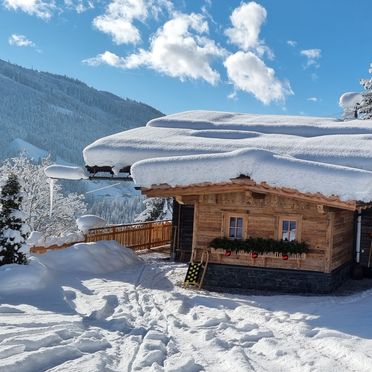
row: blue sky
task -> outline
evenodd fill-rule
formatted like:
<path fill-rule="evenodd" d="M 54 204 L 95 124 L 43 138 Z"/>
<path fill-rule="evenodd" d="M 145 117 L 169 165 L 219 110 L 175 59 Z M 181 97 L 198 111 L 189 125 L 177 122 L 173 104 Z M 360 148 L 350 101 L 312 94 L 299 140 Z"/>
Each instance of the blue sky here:
<path fill-rule="evenodd" d="M 75 77 L 98 89 L 110 91 L 120 96 L 143 101 L 166 113 L 194 109 L 302 115 L 337 116 L 341 114 L 337 101 L 342 92 L 360 90 L 359 79 L 369 77 L 368 69 L 372 58 L 372 29 L 368 23 L 372 9 L 372 1 L 361 0 L 356 3 L 344 0 L 267 0 L 258 2 L 211 0 L 176 1 L 164 0 L 25 0 L 0 0 L 0 58 L 28 67 Z"/>

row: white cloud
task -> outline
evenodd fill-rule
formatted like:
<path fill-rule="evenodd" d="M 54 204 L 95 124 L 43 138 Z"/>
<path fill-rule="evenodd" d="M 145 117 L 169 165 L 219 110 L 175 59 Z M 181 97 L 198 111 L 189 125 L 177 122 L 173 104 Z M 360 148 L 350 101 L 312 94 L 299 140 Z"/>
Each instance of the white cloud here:
<path fill-rule="evenodd" d="M 308 100 L 306 101 L 314 102 L 318 102 L 321 100 L 317 97 L 310 97 L 306 99 Z"/>
<path fill-rule="evenodd" d="M 243 3 L 233 11 L 230 17 L 232 27 L 225 30 L 225 34 L 229 39 L 230 42 L 245 51 L 254 51 L 260 55 L 263 55 L 266 51 L 269 57 L 273 59 L 273 55 L 271 51 L 259 37 L 262 26 L 266 20 L 267 14 L 266 9 L 260 5 L 254 2 L 250 2 L 248 3 Z"/>
<path fill-rule="evenodd" d="M 307 63 L 305 67 L 309 67 L 313 65 L 316 67 L 319 67 L 318 61 L 321 57 L 321 49 L 307 49 L 305 50 L 301 50 L 300 53 L 301 55 L 306 57 L 307 59 Z"/>
<path fill-rule="evenodd" d="M 297 46 L 297 42 L 293 40 L 289 40 L 288 39 L 287 44 L 292 47 L 296 47 Z"/>
<path fill-rule="evenodd" d="M 140 31 L 133 23 L 136 21 L 143 22 L 148 18 L 150 14 L 157 18 L 158 16 L 164 9 L 171 10 L 172 6 L 171 2 L 167 0 L 112 0 L 106 9 L 104 14 L 93 19 L 93 24 L 99 31 L 110 34 L 115 44 L 136 44 L 141 40 Z"/>
<path fill-rule="evenodd" d="M 241 50 L 228 56 L 224 63 L 229 80 L 234 86 L 234 93 L 230 94 L 227 98 L 236 98 L 236 92 L 240 90 L 253 95 L 257 99 L 266 105 L 276 101 L 284 102 L 286 96 L 294 94 L 288 81 L 280 81 L 275 75 L 274 69 L 267 66 L 263 59 L 265 53 L 270 59 L 274 59 L 274 54 L 266 44 L 260 38 L 261 27 L 265 22 L 267 17 L 267 13 L 265 8 L 255 2 L 248 3 L 243 3 L 233 11 L 230 17 L 232 27 L 225 30 L 225 34 L 231 43 L 239 47 Z"/>
<path fill-rule="evenodd" d="M 6 8 L 12 10 L 20 10 L 25 12 L 30 15 L 35 15 L 41 18 L 46 20 L 51 18 L 53 11 L 57 8 L 54 0 L 50 1 L 38 0 L 3 0 L 3 3 Z"/>
<path fill-rule="evenodd" d="M 104 63 L 112 66 L 130 69 L 137 68 L 143 66 L 172 77 L 180 78 L 182 81 L 188 79 L 202 79 L 213 85 L 217 84 L 220 79 L 219 73 L 210 66 L 213 58 L 225 56 L 225 51 L 221 48 L 212 40 L 205 36 L 208 32 L 208 24 L 203 16 L 199 14 L 188 14 L 177 13 L 159 29 L 151 39 L 151 44 L 148 50 L 142 49 L 126 57 L 120 57 L 110 52 L 106 52 L 95 57 L 85 60 L 84 62 L 91 65 L 96 65 Z"/>
<path fill-rule="evenodd" d="M 64 0 L 66 7 L 74 10 L 79 14 L 84 12 L 90 9 L 93 9 L 95 1 L 99 1 L 97 0 Z"/>
<path fill-rule="evenodd" d="M 35 43 L 28 39 L 27 38 L 26 36 L 18 34 L 12 34 L 8 39 L 8 43 L 11 45 L 22 47 L 34 47 L 36 46 Z"/>
<path fill-rule="evenodd" d="M 293 95 L 293 92 L 288 81 L 281 81 L 276 78 L 275 71 L 271 68 L 266 66 L 262 60 L 252 52 L 248 51 L 249 52 L 238 51 L 238 52 L 230 56 L 225 60 L 224 64 L 227 70 L 228 77 L 236 89 L 252 94 L 260 101 L 267 105 L 275 101 L 284 101 L 287 95 Z"/>
<path fill-rule="evenodd" d="M 125 68 L 126 64 L 125 62 L 125 58 L 117 56 L 117 55 L 111 52 L 107 51 L 103 52 L 105 53 L 99 54 L 95 57 L 89 58 L 82 61 L 84 63 L 91 66 L 97 66 L 102 64 L 106 64 L 115 67 L 120 67 Z"/>

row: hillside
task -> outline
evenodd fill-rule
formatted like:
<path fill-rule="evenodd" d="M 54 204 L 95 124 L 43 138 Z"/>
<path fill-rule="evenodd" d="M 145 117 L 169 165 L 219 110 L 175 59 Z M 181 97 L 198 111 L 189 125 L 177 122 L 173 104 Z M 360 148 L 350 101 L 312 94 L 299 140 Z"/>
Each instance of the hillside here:
<path fill-rule="evenodd" d="M 20 139 L 51 153 L 54 158 L 59 157 L 76 164 L 82 163 L 82 157 L 81 152 L 84 147 L 98 138 L 127 129 L 143 125 L 150 119 L 164 114 L 148 105 L 128 99 L 123 99 L 110 93 L 96 90 L 77 80 L 62 76 L 24 68 L 4 61 L 0 59 L 0 158 L 8 155 L 10 143 L 16 139 Z"/>

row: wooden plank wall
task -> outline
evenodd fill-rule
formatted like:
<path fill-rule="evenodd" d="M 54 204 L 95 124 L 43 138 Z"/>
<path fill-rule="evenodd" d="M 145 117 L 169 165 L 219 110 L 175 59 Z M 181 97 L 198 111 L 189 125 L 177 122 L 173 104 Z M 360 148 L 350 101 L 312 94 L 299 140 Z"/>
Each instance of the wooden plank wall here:
<path fill-rule="evenodd" d="M 333 235 L 333 244 L 331 256 L 331 260 L 330 271 L 331 271 L 342 265 L 347 262 L 353 259 L 354 231 L 354 212 L 348 211 L 343 211 L 339 210 L 334 214 Z"/>
<path fill-rule="evenodd" d="M 278 239 L 279 216 L 290 215 L 300 218 L 301 224 L 302 240 L 309 244 L 310 250 L 305 259 L 284 261 L 279 257 L 259 258 L 255 260 L 243 255 L 238 258 L 234 255 L 227 257 L 212 252 L 210 261 L 217 263 L 260 266 L 276 268 L 297 269 L 326 272 L 334 267 L 332 260 L 340 261 L 346 259 L 341 252 L 348 243 L 344 245 L 339 241 L 341 235 L 350 233 L 349 228 L 345 229 L 341 228 L 343 221 L 352 226 L 350 219 L 351 212 L 342 213 L 336 217 L 337 226 L 333 233 L 330 227 L 332 220 L 330 212 L 319 207 L 315 204 L 279 196 L 267 194 L 263 197 L 255 195 L 249 192 L 236 192 L 232 193 L 201 195 L 196 205 L 197 211 L 195 215 L 193 248 L 207 248 L 212 238 L 223 236 L 223 218 L 224 212 L 245 213 L 248 219 L 248 236 Z M 333 238 L 335 239 L 339 250 L 332 256 L 331 251 Z"/>

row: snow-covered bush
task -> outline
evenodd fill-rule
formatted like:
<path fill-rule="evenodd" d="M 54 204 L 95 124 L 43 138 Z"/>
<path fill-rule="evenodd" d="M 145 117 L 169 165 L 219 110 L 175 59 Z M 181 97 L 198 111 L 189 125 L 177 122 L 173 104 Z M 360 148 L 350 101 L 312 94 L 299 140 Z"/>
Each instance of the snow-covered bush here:
<path fill-rule="evenodd" d="M 50 216 L 50 187 L 48 178 L 44 175 L 44 168 L 51 163 L 47 158 L 40 164 L 33 164 L 26 156 L 22 155 L 21 156 L 6 160 L 0 168 L 0 183 L 3 184 L 7 176 L 12 173 L 17 175 L 23 190 L 23 195 L 22 208 L 25 214 L 25 219 L 31 230 L 38 231 L 46 235 L 65 235 L 66 233 L 76 231 L 76 218 L 86 212 L 86 205 L 84 201 L 84 196 L 75 193 L 63 194 L 60 184 L 54 184 L 53 191 L 53 212 Z"/>
<path fill-rule="evenodd" d="M 29 232 L 29 228 L 26 224 L 24 218 L 24 214 L 21 210 L 22 198 L 21 187 L 17 177 L 15 174 L 10 174 L 5 184 L 2 188 L 0 202 L 1 206 L 0 219 L 0 265 L 9 264 L 25 264 L 27 261 L 25 254 L 21 252 L 21 249 L 25 243 Z"/>
<path fill-rule="evenodd" d="M 149 198 L 144 201 L 145 206 L 145 210 L 138 215 L 135 219 L 135 222 L 142 222 L 162 220 L 171 219 L 172 217 L 172 198 L 168 198 L 152 197 L 154 198 Z"/>

